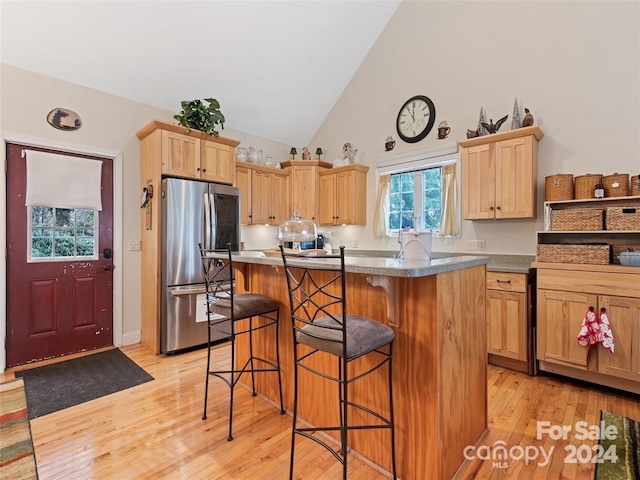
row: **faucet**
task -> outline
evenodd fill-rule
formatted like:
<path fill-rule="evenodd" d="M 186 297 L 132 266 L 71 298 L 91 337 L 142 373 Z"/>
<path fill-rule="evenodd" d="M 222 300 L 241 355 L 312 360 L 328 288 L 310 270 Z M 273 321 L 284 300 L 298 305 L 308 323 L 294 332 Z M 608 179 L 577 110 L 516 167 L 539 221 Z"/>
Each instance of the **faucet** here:
<path fill-rule="evenodd" d="M 403 234 L 402 233 L 403 229 L 401 228 L 399 228 L 398 233 L 398 240 L 397 240 L 400 246 L 399 247 L 399 251 L 396 257 L 397 259 L 401 259 L 402 255 L 403 238 Z"/>

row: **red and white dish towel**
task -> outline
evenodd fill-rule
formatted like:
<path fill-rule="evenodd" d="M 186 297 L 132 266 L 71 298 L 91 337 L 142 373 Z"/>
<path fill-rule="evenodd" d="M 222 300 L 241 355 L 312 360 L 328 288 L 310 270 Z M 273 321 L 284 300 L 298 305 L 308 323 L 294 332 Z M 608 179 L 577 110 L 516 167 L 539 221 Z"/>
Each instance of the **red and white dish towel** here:
<path fill-rule="evenodd" d="M 604 307 L 600 309 L 599 315 L 596 315 L 594 307 L 590 307 L 585 315 L 580 332 L 577 338 L 579 345 L 585 347 L 600 343 L 607 349 L 614 353 L 614 340 L 607 315 Z"/>

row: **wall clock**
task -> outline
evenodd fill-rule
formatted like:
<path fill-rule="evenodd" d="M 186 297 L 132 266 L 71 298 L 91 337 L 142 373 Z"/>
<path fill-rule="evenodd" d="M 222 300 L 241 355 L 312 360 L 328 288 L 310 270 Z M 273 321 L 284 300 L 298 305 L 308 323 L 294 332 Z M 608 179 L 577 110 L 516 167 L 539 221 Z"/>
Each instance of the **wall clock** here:
<path fill-rule="evenodd" d="M 415 143 L 425 138 L 431 130 L 435 122 L 435 115 L 436 115 L 434 103 L 427 97 L 423 95 L 416 95 L 407 100 L 400 109 L 397 118 L 396 125 L 397 133 L 403 141 L 410 143 Z"/>

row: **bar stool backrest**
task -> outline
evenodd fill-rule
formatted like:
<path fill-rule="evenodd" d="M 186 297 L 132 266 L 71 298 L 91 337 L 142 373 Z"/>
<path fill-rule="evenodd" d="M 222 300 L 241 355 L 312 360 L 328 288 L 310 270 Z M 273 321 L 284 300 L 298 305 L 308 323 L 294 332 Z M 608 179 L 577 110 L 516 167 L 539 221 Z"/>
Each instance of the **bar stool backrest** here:
<path fill-rule="evenodd" d="M 232 258 L 231 244 L 228 244 L 226 249 L 219 249 L 211 250 L 205 249 L 199 244 L 203 266 L 203 272 L 205 281 L 208 310 L 209 314 L 215 309 L 216 313 L 221 314 L 232 318 L 234 302 L 235 277 Z M 214 257 L 210 254 L 221 254 L 226 253 L 227 257 L 221 260 L 220 255 Z"/>
<path fill-rule="evenodd" d="M 312 265 L 304 265 L 305 261 L 313 262 L 312 258 L 294 253 L 286 253 L 281 246 L 281 251 L 286 275 L 291 311 L 291 319 L 295 337 L 301 334 L 326 342 L 332 342 L 341 346 L 345 357 L 347 345 L 346 326 L 344 319 L 347 315 L 344 247 L 340 247 L 340 253 L 319 257 L 323 259 L 336 259 L 340 262 L 324 266 Z"/>

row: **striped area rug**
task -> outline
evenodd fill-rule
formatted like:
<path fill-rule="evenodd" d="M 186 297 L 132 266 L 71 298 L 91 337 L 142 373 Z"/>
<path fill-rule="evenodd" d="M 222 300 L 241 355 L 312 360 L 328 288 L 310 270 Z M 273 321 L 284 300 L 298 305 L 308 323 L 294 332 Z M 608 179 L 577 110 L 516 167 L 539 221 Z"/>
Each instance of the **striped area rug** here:
<path fill-rule="evenodd" d="M 601 411 L 601 420 L 607 429 L 614 425 L 615 430 L 608 434 L 602 434 L 599 443 L 599 450 L 597 453 L 601 456 L 597 460 L 596 465 L 595 480 L 640 480 L 640 422 L 630 418 Z"/>
<path fill-rule="evenodd" d="M 0 478 L 17 480 L 38 479 L 30 426 L 28 416 L 24 384 L 22 378 L 0 384 Z"/>

